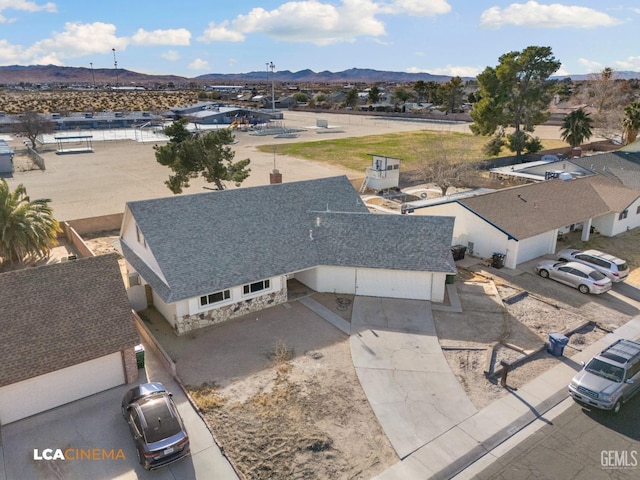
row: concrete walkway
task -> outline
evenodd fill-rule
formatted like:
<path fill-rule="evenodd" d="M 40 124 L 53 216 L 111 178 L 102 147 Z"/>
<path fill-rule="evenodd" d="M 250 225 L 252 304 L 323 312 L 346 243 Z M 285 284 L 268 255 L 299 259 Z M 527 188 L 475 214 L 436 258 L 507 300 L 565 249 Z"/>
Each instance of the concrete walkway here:
<path fill-rule="evenodd" d="M 360 382 L 377 418 L 399 457 L 403 459 L 477 412 L 469 400 L 450 368 L 439 345 L 431 313 L 430 302 L 368 297 L 356 297 L 353 306 L 350 345 L 353 362 Z"/>

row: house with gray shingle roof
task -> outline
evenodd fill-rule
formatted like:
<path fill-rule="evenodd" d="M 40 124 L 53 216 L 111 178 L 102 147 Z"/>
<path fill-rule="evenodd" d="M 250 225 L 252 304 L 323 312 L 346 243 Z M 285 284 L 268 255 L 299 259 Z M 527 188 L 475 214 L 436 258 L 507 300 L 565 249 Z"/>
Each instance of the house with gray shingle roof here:
<path fill-rule="evenodd" d="M 151 298 L 153 303 L 179 334 L 287 301 L 287 282 L 294 279 L 320 292 L 443 301 L 446 275 L 457 272 L 450 250 L 454 219 L 442 217 L 411 218 L 398 215 L 371 214 L 345 176 L 322 179 L 178 196 L 127 203 L 122 225 L 120 243 L 132 280 L 130 297 L 145 289 L 137 298 Z"/>
<path fill-rule="evenodd" d="M 2 354 L 2 367 L 0 371 L 0 424 L 6 424 L 125 383 L 130 383 L 137 379 L 138 371 L 134 349 L 139 340 L 118 262 L 118 255 L 114 254 L 73 260 L 67 262 L 27 268 L 0 274 L 0 350 Z"/>
<path fill-rule="evenodd" d="M 481 258 L 490 258 L 496 253 L 504 255 L 505 267 L 514 268 L 519 264 L 545 254 L 555 253 L 558 235 L 574 229 L 582 229 L 582 240 L 588 240 L 592 227 L 602 235 L 613 236 L 630 229 L 640 226 L 640 191 L 625 187 L 614 179 L 596 175 L 566 180 L 556 179 L 504 189 L 480 195 L 454 199 L 414 207 L 412 215 L 442 215 L 456 217 L 453 238 L 454 243 L 466 246 L 469 253 Z"/>

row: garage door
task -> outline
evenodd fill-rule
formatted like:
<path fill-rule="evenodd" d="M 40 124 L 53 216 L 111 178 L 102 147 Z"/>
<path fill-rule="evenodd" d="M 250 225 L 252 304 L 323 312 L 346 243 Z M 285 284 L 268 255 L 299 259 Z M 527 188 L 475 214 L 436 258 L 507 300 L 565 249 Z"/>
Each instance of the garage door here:
<path fill-rule="evenodd" d="M 356 295 L 423 300 L 431 300 L 432 276 L 431 272 L 424 272 L 359 268 L 356 271 Z"/>
<path fill-rule="evenodd" d="M 549 253 L 554 253 L 550 250 L 554 236 L 555 231 L 551 231 L 546 233 L 525 239 L 518 242 L 518 249 L 517 264 L 530 260 Z"/>
<path fill-rule="evenodd" d="M 0 388 L 0 424 L 5 425 L 9 423 L 56 407 L 122 384 L 125 380 L 121 354 L 118 352 L 113 354 L 40 376 Z"/>

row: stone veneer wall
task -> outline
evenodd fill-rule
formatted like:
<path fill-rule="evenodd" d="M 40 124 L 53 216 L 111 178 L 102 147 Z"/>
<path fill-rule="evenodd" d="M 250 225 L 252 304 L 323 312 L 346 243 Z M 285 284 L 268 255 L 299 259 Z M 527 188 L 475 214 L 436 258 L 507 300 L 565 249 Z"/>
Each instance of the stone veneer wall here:
<path fill-rule="evenodd" d="M 252 298 L 194 315 L 186 315 L 176 319 L 175 326 L 175 331 L 177 335 L 182 335 L 190 331 L 209 326 L 237 317 L 283 303 L 288 300 L 286 285 L 282 290 L 273 292 L 257 297 Z"/>

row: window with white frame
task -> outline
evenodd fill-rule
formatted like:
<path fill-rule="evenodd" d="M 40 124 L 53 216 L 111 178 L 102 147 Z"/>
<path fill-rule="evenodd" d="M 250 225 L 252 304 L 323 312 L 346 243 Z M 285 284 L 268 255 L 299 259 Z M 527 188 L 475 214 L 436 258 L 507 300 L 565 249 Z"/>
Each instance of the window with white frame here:
<path fill-rule="evenodd" d="M 147 246 L 146 243 L 144 236 L 139 228 L 139 227 L 136 223 L 135 227 L 136 231 L 136 235 L 137 241 L 145 247 Z"/>
<path fill-rule="evenodd" d="M 208 294 L 200 297 L 200 307 L 204 307 L 230 299 L 230 290 L 224 290 L 217 292 Z"/>
<path fill-rule="evenodd" d="M 623 219 L 627 218 L 628 214 L 628 210 L 623 210 L 619 215 L 619 220 L 623 220 Z"/>
<path fill-rule="evenodd" d="M 243 286 L 243 294 L 246 295 L 252 294 L 260 291 L 265 290 L 270 288 L 270 280 L 268 279 L 248 284 Z"/>

